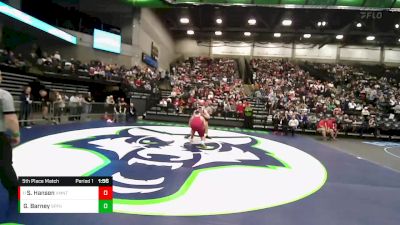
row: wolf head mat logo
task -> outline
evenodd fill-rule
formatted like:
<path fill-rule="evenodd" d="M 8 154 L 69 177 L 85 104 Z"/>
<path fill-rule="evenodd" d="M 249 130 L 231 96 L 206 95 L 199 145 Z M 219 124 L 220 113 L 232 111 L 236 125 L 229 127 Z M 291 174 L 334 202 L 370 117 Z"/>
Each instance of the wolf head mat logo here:
<path fill-rule="evenodd" d="M 253 138 L 246 136 L 235 135 L 231 136 L 215 137 L 208 141 L 205 148 L 198 144 L 190 144 L 185 137 L 186 133 L 171 133 L 174 131 L 161 131 L 150 128 L 137 127 L 137 128 L 123 130 L 114 135 L 97 136 L 94 140 L 91 138 L 62 143 L 73 148 L 88 148 L 106 156 L 113 162 L 103 169 L 108 174 L 112 174 L 114 185 L 114 192 L 116 192 L 118 197 L 126 198 L 139 199 L 159 198 L 168 196 L 177 192 L 187 180 L 193 171 L 206 168 L 219 167 L 233 165 L 241 165 L 265 167 L 285 167 L 282 163 L 264 151 L 253 147 L 258 142 Z"/>

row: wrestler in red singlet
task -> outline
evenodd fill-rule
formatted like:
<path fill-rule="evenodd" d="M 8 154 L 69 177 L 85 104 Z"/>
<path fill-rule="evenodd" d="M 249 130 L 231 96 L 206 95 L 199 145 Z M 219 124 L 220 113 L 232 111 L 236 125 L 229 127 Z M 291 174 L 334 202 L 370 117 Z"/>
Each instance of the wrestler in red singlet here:
<path fill-rule="evenodd" d="M 191 131 L 191 141 L 193 141 L 194 134 L 197 132 L 199 135 L 201 139 L 201 144 L 204 145 L 205 137 L 206 126 L 205 125 L 205 120 L 201 114 L 198 110 L 196 110 L 191 118 L 189 122 L 189 124 L 192 130 Z"/>
<path fill-rule="evenodd" d="M 202 139 L 203 135 L 204 137 L 205 131 L 204 121 L 201 115 L 195 115 L 197 116 L 193 116 L 192 120 L 190 125 L 192 129 L 192 133 L 194 134 L 194 133 L 198 132 L 199 135 Z"/>

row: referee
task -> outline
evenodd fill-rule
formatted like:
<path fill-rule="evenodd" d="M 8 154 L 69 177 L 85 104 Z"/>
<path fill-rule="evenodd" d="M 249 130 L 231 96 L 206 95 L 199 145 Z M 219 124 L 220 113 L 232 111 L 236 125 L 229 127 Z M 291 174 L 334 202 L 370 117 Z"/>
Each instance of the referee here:
<path fill-rule="evenodd" d="M 17 199 L 17 192 L 18 188 L 17 177 L 12 165 L 12 146 L 19 144 L 20 140 L 19 125 L 17 116 L 15 110 L 13 99 L 10 93 L 0 88 L 0 179 L 3 186 L 7 189 L 9 193 L 10 201 L 13 201 Z M 11 138 L 5 133 L 9 131 L 11 134 Z M 2 80 L 1 71 L 0 72 L 0 84 Z"/>

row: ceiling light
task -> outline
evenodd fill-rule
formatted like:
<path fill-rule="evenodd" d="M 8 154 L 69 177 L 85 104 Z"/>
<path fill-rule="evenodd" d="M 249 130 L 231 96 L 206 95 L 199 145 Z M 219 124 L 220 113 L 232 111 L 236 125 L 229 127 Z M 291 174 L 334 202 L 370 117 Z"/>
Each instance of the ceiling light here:
<path fill-rule="evenodd" d="M 286 19 L 282 21 L 282 25 L 285 26 L 291 26 L 292 24 L 292 20 L 288 19 Z"/>
<path fill-rule="evenodd" d="M 221 31 L 215 31 L 215 35 L 219 36 L 223 34 L 222 33 Z"/>
<path fill-rule="evenodd" d="M 188 24 L 189 22 L 189 18 L 183 17 L 184 18 L 180 18 L 180 23 L 184 24 Z"/>
<path fill-rule="evenodd" d="M 395 28 L 398 29 L 400 28 L 400 25 L 399 24 L 395 24 Z"/>
<path fill-rule="evenodd" d="M 278 38 L 281 37 L 281 33 L 274 33 L 274 37 Z"/>
<path fill-rule="evenodd" d="M 194 31 L 192 30 L 187 30 L 187 34 L 190 35 L 194 35 Z"/>
<path fill-rule="evenodd" d="M 327 24 L 327 22 L 326 21 L 318 21 L 317 26 L 319 27 L 323 26 L 321 27 L 325 27 Z"/>
<path fill-rule="evenodd" d="M 244 32 L 244 35 L 247 36 L 251 36 L 251 32 Z"/>
<path fill-rule="evenodd" d="M 222 19 L 221 18 L 217 18 L 216 21 L 217 24 L 222 24 Z"/>
<path fill-rule="evenodd" d="M 338 35 L 337 34 L 336 39 L 341 40 L 342 40 L 344 36 L 342 35 Z"/>
<path fill-rule="evenodd" d="M 366 40 L 371 41 L 375 40 L 375 36 L 368 36 L 366 39 Z"/>
<path fill-rule="evenodd" d="M 357 23 L 356 25 L 359 29 L 360 27 L 361 29 L 362 25 L 361 23 Z"/>
<path fill-rule="evenodd" d="M 400 38 L 398 40 L 400 43 Z"/>
<path fill-rule="evenodd" d="M 293 4 L 286 4 L 285 3 L 284 8 L 289 9 L 293 9 L 297 7 L 297 5 Z"/>
<path fill-rule="evenodd" d="M 249 25 L 255 25 L 256 23 L 256 19 L 249 19 L 248 22 Z"/>
<path fill-rule="evenodd" d="M 310 38 L 311 38 L 311 34 L 304 34 L 303 37 L 307 39 Z"/>

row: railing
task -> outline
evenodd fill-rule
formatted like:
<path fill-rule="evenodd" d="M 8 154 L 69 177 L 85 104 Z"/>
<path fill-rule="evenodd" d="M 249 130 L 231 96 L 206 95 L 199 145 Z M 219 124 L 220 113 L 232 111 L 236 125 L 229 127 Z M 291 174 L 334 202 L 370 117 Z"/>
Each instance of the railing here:
<path fill-rule="evenodd" d="M 72 121 L 87 121 L 94 118 L 104 118 L 104 116 L 114 116 L 114 110 L 113 106 L 108 106 L 104 103 L 92 103 L 88 104 L 84 103 L 65 103 L 65 105 L 60 105 L 56 103 L 52 103 L 44 104 L 40 102 L 35 101 L 29 104 L 27 103 L 23 103 L 19 101 L 14 102 L 21 126 L 27 126 L 35 124 L 51 124 L 66 123 Z"/>
<path fill-rule="evenodd" d="M 194 111 L 194 108 L 181 108 L 173 106 L 170 106 L 164 107 L 159 104 L 157 104 L 157 105 L 146 112 L 149 114 L 162 115 L 181 116 L 188 117 L 192 115 Z M 235 111 L 224 112 L 222 111 L 210 115 L 210 119 L 218 119 L 239 121 L 243 121 L 243 117 Z"/>

